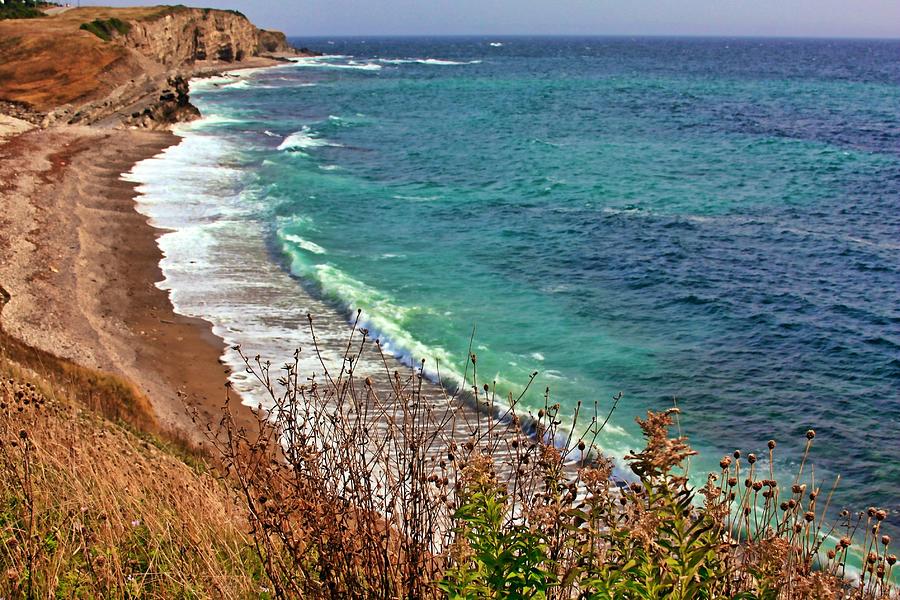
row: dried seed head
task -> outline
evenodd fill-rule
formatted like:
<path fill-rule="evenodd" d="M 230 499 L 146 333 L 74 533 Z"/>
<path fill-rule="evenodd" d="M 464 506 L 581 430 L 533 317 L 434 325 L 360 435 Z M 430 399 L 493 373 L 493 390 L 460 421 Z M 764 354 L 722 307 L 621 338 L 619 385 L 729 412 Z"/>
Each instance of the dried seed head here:
<path fill-rule="evenodd" d="M 888 565 L 892 566 L 896 563 L 897 559 L 896 555 L 891 554 L 886 557 L 886 561 Z"/>
<path fill-rule="evenodd" d="M 875 516 L 878 521 L 882 521 L 886 519 L 887 513 L 885 510 L 878 510 Z"/>
<path fill-rule="evenodd" d="M 881 539 L 881 541 L 884 546 L 888 546 L 891 542 L 891 538 L 887 535 L 883 535 Z"/>
<path fill-rule="evenodd" d="M 874 507 L 870 507 L 867 509 L 867 513 L 870 518 L 874 518 L 876 515 L 876 510 Z"/>
<path fill-rule="evenodd" d="M 748 461 L 750 464 L 754 464 L 757 460 L 757 458 L 755 454 L 752 453 L 748 455 Z"/>
<path fill-rule="evenodd" d="M 809 511 L 804 514 L 804 518 L 807 522 L 811 522 L 815 520 L 815 514 L 812 512 L 810 512 Z"/>
<path fill-rule="evenodd" d="M 752 486 L 754 490 L 754 491 L 758 491 L 762 489 L 763 485 L 761 481 L 755 481 Z"/>
<path fill-rule="evenodd" d="M 869 552 L 867 556 L 867 561 L 869 564 L 873 564 L 877 561 L 878 557 L 877 553 L 873 552 Z"/>
<path fill-rule="evenodd" d="M 833 560 L 835 558 L 836 554 L 835 550 L 828 550 L 827 555 L 829 559 L 829 560 Z"/>
<path fill-rule="evenodd" d="M 808 440 L 812 440 L 815 438 L 816 434 L 814 430 L 811 429 L 806 432 L 806 437 Z"/>
<path fill-rule="evenodd" d="M 840 539 L 839 543 L 842 548 L 849 548 L 851 544 L 851 543 L 850 539 L 846 537 L 844 537 Z"/>
<path fill-rule="evenodd" d="M 579 451 L 584 452 L 586 448 L 586 445 L 584 441 L 580 441 L 582 442 L 579 442 L 578 447 Z"/>
<path fill-rule="evenodd" d="M 740 459 L 741 457 L 741 451 L 739 450 L 735 450 L 733 454 L 733 455 L 735 459 Z"/>
<path fill-rule="evenodd" d="M 767 445 L 770 450 L 774 450 L 774 449 L 776 446 L 776 441 L 774 440 L 769 440 Z"/>
<path fill-rule="evenodd" d="M 780 505 L 781 510 L 786 512 L 789 508 L 789 506 L 787 502 L 782 502 Z"/>
<path fill-rule="evenodd" d="M 728 486 L 733 487 L 737 485 L 737 478 L 733 477 L 732 477 L 727 480 L 727 482 Z"/>
<path fill-rule="evenodd" d="M 724 457 L 720 462 L 720 466 L 723 470 L 729 468 L 731 464 L 731 458 L 729 457 Z"/>

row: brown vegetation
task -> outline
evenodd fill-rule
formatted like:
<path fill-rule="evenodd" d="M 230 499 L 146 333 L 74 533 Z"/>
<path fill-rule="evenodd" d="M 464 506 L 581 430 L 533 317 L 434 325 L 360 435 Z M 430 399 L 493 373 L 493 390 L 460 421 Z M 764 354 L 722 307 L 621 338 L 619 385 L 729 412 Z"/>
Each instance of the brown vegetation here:
<path fill-rule="evenodd" d="M 81 24 L 97 18 L 109 18 L 103 9 L 81 9 L 69 11 L 60 15 L 41 19 L 0 21 L 0 99 L 26 104 L 39 111 L 46 111 L 65 104 L 102 97 L 111 90 L 104 74 L 114 69 L 123 71 L 123 77 L 133 78 L 139 74 L 140 66 L 131 59 L 125 47 L 105 43 L 94 35 L 79 29 Z"/>
<path fill-rule="evenodd" d="M 133 598 L 163 598 L 186 597 L 233 598 L 260 597 L 263 576 L 242 529 L 245 520 L 229 489 L 208 473 L 202 459 L 127 424 L 103 418 L 73 401 L 69 395 L 86 381 L 82 373 L 74 380 L 59 381 L 56 369 L 27 368 L 5 356 L 0 357 L 0 585 L 0 597 Z M 116 385 L 105 379 L 86 383 L 108 398 L 122 398 Z"/>
<path fill-rule="evenodd" d="M 698 492 L 690 485 L 684 468 L 693 452 L 684 438 L 670 435 L 677 411 L 650 414 L 639 423 L 646 437 L 646 449 L 626 458 L 634 479 L 621 489 L 611 479 L 611 464 L 593 444 L 606 421 L 593 414 L 580 437 L 557 418 L 558 406 L 548 404 L 532 418 L 532 435 L 525 435 L 514 398 L 495 398 L 492 386 L 477 380 L 477 357 L 471 355 L 469 393 L 482 407 L 486 403 L 499 419 L 486 428 L 472 427 L 471 411 L 452 398 L 427 398 L 423 393 L 421 371 L 402 375 L 387 366 L 382 382 L 353 374 L 368 341 L 364 332 L 349 343 L 340 372 L 309 379 L 297 371 L 297 357 L 277 374 L 260 358 L 246 360 L 247 369 L 269 393 L 270 411 L 252 432 L 241 429 L 226 417 L 224 434 L 215 446 L 243 494 L 259 558 L 278 596 L 341 598 L 621 598 L 864 599 L 889 598 L 895 557 L 890 551 L 891 539 L 880 530 L 885 511 L 841 515 L 836 525 L 827 525 L 829 496 L 804 470 L 815 433 L 807 433 L 807 447 L 793 485 L 781 486 L 756 457 L 735 452 Z M 864 558 L 862 578 L 853 584 L 845 577 L 851 552 Z"/>

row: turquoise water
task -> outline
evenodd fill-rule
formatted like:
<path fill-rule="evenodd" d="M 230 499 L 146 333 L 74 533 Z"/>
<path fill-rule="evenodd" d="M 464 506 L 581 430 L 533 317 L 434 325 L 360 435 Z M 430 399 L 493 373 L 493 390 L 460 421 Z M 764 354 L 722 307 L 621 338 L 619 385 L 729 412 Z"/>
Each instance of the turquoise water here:
<path fill-rule="evenodd" d="M 677 403 L 684 412 L 682 427 L 703 454 L 694 469 L 714 468 L 722 454 L 738 448 L 763 454 L 768 438 L 779 440 L 780 471 L 791 471 L 810 427 L 818 432 L 814 457 L 817 479 L 844 476 L 835 504 L 863 508 L 874 503 L 900 512 L 900 63 L 900 42 L 775 40 L 513 39 L 363 39 L 303 41 L 337 56 L 195 84 L 193 99 L 208 119 L 185 132 L 187 147 L 168 164 L 192 164 L 178 179 L 194 195 L 190 242 L 181 242 L 181 257 L 203 238 L 205 266 L 220 282 L 255 276 L 259 289 L 279 289 L 278 314 L 290 320 L 290 294 L 309 294 L 349 316 L 361 307 L 367 326 L 405 360 L 426 358 L 432 374 L 459 378 L 473 331 L 481 378 L 517 393 L 535 370 L 539 373 L 525 405 L 540 408 L 545 389 L 570 412 L 578 401 L 606 410 L 619 390 L 625 394 L 599 444 L 618 458 L 641 443 L 632 417 Z M 271 268 L 251 274 L 237 267 L 238 240 L 262 241 Z M 241 316 L 223 299 L 213 309 L 196 306 L 234 339 L 253 336 L 233 325 Z M 253 332 L 287 345 L 291 328 L 259 318 Z M 203 268 L 189 284 L 203 289 Z M 220 198 L 215 206 L 203 204 L 203 194 Z"/>

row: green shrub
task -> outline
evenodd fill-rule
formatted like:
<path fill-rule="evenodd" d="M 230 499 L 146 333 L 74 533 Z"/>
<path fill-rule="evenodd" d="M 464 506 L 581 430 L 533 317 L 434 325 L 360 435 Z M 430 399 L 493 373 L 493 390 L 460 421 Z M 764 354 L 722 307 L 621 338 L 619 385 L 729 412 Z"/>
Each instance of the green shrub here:
<path fill-rule="evenodd" d="M 114 17 L 106 20 L 100 19 L 96 19 L 91 22 L 82 24 L 79 28 L 93 34 L 105 41 L 110 41 L 116 34 L 125 35 L 130 31 L 132 25 Z"/>
<path fill-rule="evenodd" d="M 23 19 L 38 18 L 46 16 L 43 12 L 36 8 L 19 3 L 13 3 L 0 6 L 0 20 L 13 19 Z"/>

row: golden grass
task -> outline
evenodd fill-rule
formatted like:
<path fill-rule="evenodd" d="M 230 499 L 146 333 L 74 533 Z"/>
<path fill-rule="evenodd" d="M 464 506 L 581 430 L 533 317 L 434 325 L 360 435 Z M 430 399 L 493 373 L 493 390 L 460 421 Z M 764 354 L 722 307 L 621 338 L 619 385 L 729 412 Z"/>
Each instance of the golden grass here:
<path fill-rule="evenodd" d="M 119 79 L 123 82 L 140 74 L 140 67 L 131 58 L 128 50 L 123 46 L 105 42 L 89 32 L 80 30 L 80 25 L 97 20 L 118 19 L 122 21 L 151 20 L 169 13 L 174 7 L 153 6 L 137 8 L 88 7 L 70 10 L 55 16 L 39 19 L 21 19 L 0 21 L 0 99 L 22 103 L 40 111 L 47 111 L 62 105 L 101 97 L 110 91 L 107 74 L 112 70 L 121 68 L 124 72 Z"/>
<path fill-rule="evenodd" d="M 241 526 L 247 521 L 227 486 L 206 471 L 204 462 L 196 458 L 192 467 L 173 455 L 166 444 L 147 435 L 139 436 L 77 405 L 57 383 L 4 357 L 0 361 L 0 539 L 0 597 L 195 597 L 230 598 L 261 597 L 261 570 Z"/>

